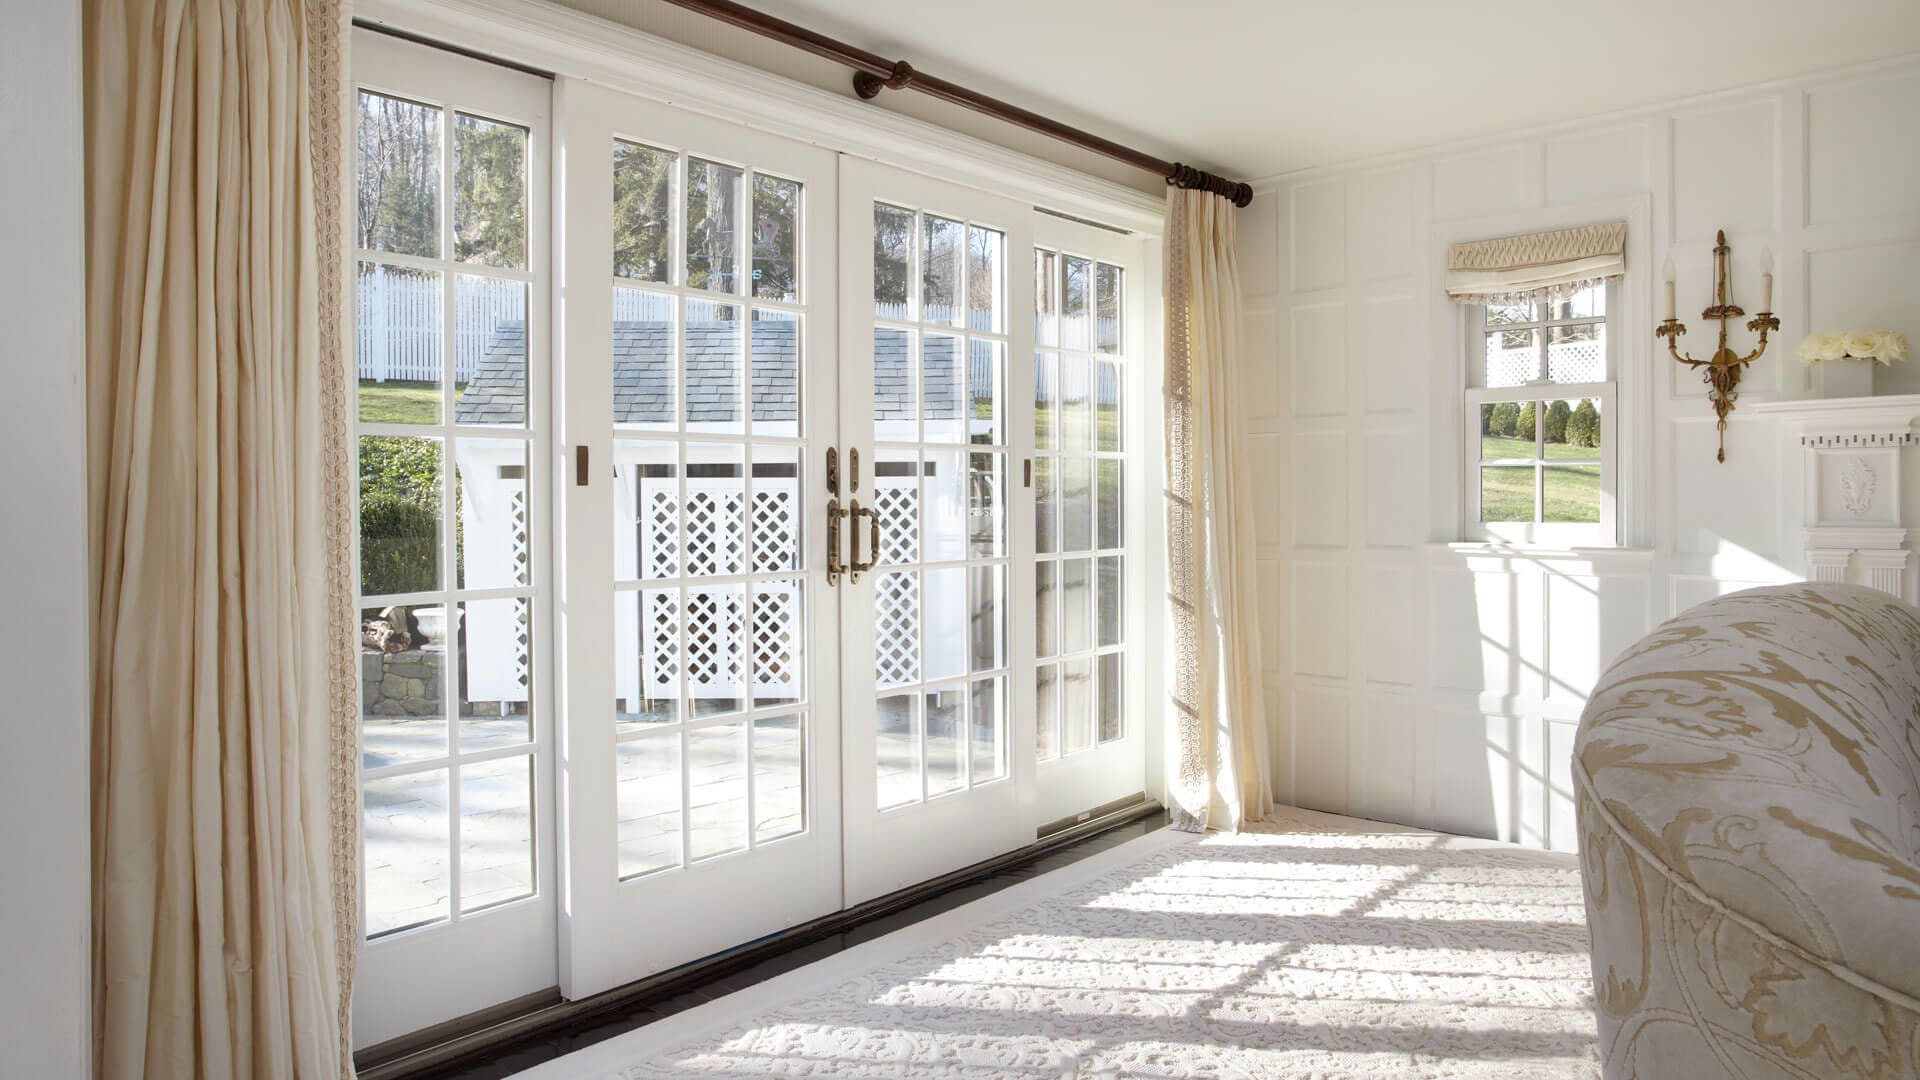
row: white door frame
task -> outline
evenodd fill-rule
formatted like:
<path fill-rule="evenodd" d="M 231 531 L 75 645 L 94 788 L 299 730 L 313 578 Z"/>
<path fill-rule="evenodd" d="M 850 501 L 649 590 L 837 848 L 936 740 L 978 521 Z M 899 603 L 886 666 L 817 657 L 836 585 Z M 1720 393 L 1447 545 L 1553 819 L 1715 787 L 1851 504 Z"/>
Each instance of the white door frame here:
<path fill-rule="evenodd" d="M 551 486 L 530 478 L 528 509 L 534 633 L 530 648 L 532 683 L 534 896 L 360 943 L 353 1007 L 355 1046 L 364 1047 L 555 985 L 556 968 L 557 852 L 553 791 L 552 608 L 554 559 L 550 533 L 539 525 L 551 520 Z M 510 275 L 528 281 L 527 382 L 534 391 L 527 413 L 528 460 L 536 463 L 549 453 L 547 337 L 538 328 L 550 327 L 549 161 L 551 86 L 549 80 L 364 29 L 353 31 L 352 57 L 354 85 L 427 104 L 520 124 L 528 128 L 528 264 L 526 273 Z M 448 436 L 454 432 L 451 416 L 443 424 L 385 428 L 383 434 Z M 350 341 L 358 341 L 357 303 L 346 304 Z M 465 426 L 458 431 L 470 439 L 513 433 Z M 447 304 L 443 350 L 451 346 L 455 311 Z M 450 120 L 442 142 L 443 168 L 452 155 Z M 453 670 L 444 673 L 447 697 L 456 696 Z M 447 873 L 458 874 L 460 852 L 455 846 Z M 451 473 L 455 456 L 443 451 L 442 468 Z M 364 928 L 365 882 L 362 874 L 361 924 Z M 347 361 L 358 366 L 357 353 L 350 349 Z"/>
<path fill-rule="evenodd" d="M 826 582 L 824 456 L 836 433 L 836 308 L 829 302 L 837 277 L 837 161 L 831 152 L 564 77 L 555 86 L 561 208 L 555 301 L 567 362 L 560 381 L 558 428 L 563 449 L 553 460 L 560 497 L 560 635 L 557 642 L 562 692 L 559 761 L 565 831 L 559 980 L 563 995 L 574 1000 L 709 955 L 840 908 L 838 605 Z M 767 170 L 805 183 L 802 252 L 804 451 L 801 456 L 803 571 L 808 597 L 808 825 L 802 834 L 678 868 L 623 880 L 619 879 L 616 783 L 614 566 L 612 465 L 616 460 L 612 405 L 613 243 L 612 143 L 615 138 Z M 703 294 L 752 308 L 748 295 Z M 754 444 L 800 445 L 800 440 L 755 437 Z M 691 296 L 699 291 L 669 285 L 658 291 Z M 639 436 L 672 441 L 672 432 Z"/>

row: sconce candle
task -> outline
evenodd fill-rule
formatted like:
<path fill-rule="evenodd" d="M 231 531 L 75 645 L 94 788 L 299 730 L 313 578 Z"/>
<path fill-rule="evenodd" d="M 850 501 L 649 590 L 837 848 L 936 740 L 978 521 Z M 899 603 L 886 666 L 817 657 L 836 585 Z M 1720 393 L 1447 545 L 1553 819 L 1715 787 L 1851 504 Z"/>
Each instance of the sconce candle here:
<path fill-rule="evenodd" d="M 1773 285 L 1773 254 L 1770 248 L 1762 250 L 1762 274 L 1761 278 L 1762 296 L 1761 311 L 1766 312 L 1771 312 L 1771 301 Z"/>
<path fill-rule="evenodd" d="M 1716 302 L 1702 312 L 1702 318 L 1719 320 L 1718 348 L 1709 360 L 1696 360 L 1678 351 L 1677 340 L 1687 329 L 1675 317 L 1671 258 L 1666 264 L 1666 317 L 1656 331 L 1656 337 L 1667 339 L 1670 353 L 1677 362 L 1703 370 L 1702 375 L 1709 388 L 1709 399 L 1716 413 L 1720 444 L 1716 460 L 1725 461 L 1724 440 L 1728 414 L 1733 410 L 1742 369 L 1765 353 L 1769 330 L 1779 330 L 1780 322 L 1770 313 L 1772 284 L 1770 251 L 1765 253 L 1762 280 L 1763 305 L 1766 309 L 1747 323 L 1747 329 L 1759 332 L 1758 347 L 1750 354 L 1741 356 L 1728 347 L 1728 320 L 1745 314 L 1744 310 L 1729 301 L 1729 248 L 1723 230 L 1718 232 L 1714 255 L 1715 278 L 1711 294 Z"/>
<path fill-rule="evenodd" d="M 1676 320 L 1676 300 L 1675 267 L 1672 259 L 1669 255 L 1664 262 L 1664 304 L 1663 321 L 1672 321 Z"/>

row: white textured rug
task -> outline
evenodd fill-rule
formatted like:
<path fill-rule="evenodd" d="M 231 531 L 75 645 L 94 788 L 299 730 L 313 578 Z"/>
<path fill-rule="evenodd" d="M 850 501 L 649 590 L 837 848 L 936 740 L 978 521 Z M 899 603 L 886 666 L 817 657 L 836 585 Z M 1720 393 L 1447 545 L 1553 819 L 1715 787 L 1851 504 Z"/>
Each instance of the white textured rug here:
<path fill-rule="evenodd" d="M 1598 1075 L 1580 883 L 1574 857 L 1294 810 L 1256 832 L 1199 837 L 1162 830 L 837 955 L 523 1073 L 527 1078 L 721 1078 L 777 1076 L 922 1078 L 1291 1077 L 1586 1077 Z"/>

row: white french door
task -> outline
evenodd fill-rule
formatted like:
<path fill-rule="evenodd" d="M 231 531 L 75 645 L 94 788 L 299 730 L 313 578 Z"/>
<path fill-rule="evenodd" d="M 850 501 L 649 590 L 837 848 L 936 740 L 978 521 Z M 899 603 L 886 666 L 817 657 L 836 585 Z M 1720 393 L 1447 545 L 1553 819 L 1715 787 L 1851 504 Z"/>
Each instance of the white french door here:
<path fill-rule="evenodd" d="M 361 903 L 363 934 L 354 1004 L 355 1042 L 368 1045 L 552 986 L 556 980 L 556 836 L 552 814 L 551 549 L 543 523 L 550 513 L 547 373 L 550 281 L 547 225 L 550 81 L 358 29 L 352 41 L 356 156 L 353 267 L 359 520 L 361 720 Z"/>
<path fill-rule="evenodd" d="M 568 912 L 563 928 L 561 989 L 572 998 L 609 988 L 829 913 L 840 907 L 838 610 L 826 581 L 824 457 L 836 434 L 836 157 L 833 153 L 582 83 L 563 84 L 558 114 L 566 145 L 559 291 L 565 350 L 561 399 L 562 723 Z"/>
<path fill-rule="evenodd" d="M 360 30 L 353 55 L 359 92 L 356 252 L 361 509 L 365 945 L 355 1002 L 357 1043 L 365 1046 L 554 987 L 577 999 L 716 953 L 1030 843 L 1043 826 L 1144 788 L 1152 557 L 1143 548 L 1155 406 L 1144 370 L 1145 243 L 996 196 L 571 79 L 548 80 Z"/>

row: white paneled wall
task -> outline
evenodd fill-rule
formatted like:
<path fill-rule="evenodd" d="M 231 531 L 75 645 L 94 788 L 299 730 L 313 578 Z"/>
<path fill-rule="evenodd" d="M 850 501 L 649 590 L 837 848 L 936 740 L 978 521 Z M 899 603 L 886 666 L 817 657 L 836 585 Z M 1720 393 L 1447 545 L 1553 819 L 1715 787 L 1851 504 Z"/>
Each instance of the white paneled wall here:
<path fill-rule="evenodd" d="M 1566 849 L 1574 845 L 1568 756 L 1584 696 L 1613 657 L 1665 617 L 1726 591 L 1803 577 L 1799 476 L 1776 420 L 1736 410 L 1727 435 L 1727 463 L 1716 465 L 1714 420 L 1698 377 L 1654 350 L 1652 310 L 1663 259 L 1677 263 L 1685 348 L 1705 354 L 1711 325 L 1703 322 L 1714 231 L 1725 228 L 1733 248 L 1736 300 L 1756 300 L 1761 249 L 1774 250 L 1779 336 L 1742 385 L 1743 403 L 1807 395 L 1811 385 L 1792 348 L 1809 329 L 1891 326 L 1920 342 L 1920 57 L 1358 167 L 1313 171 L 1267 186 L 1240 218 L 1239 248 L 1252 353 L 1251 450 L 1262 481 L 1259 582 L 1277 786 L 1283 798 L 1309 807 Z M 1457 312 L 1438 297 L 1446 241 L 1598 220 L 1600 212 L 1632 221 L 1619 395 L 1623 544 L 1619 550 L 1513 551 L 1461 543 L 1458 386 L 1463 333 Z M 1881 374 L 1880 393 L 1920 393 L 1920 361 Z"/>

